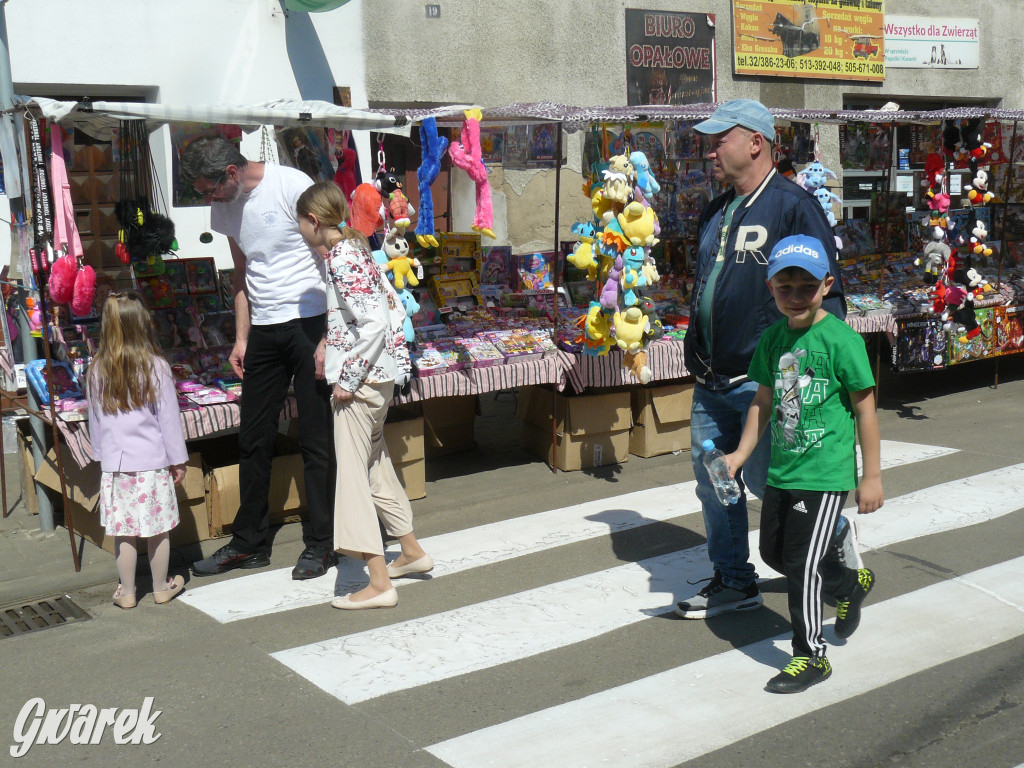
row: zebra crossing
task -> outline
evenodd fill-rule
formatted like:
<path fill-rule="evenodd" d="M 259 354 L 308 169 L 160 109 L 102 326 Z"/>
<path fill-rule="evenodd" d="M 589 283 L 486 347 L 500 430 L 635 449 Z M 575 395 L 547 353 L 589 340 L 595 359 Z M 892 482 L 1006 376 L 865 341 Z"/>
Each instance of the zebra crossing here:
<path fill-rule="evenodd" d="M 623 684 L 444 738 L 425 746 L 425 751 L 452 767 L 573 765 L 675 766 L 815 710 L 857 696 L 918 672 L 1024 635 L 1024 557 L 981 568 L 866 607 L 856 641 L 844 646 L 828 629 L 829 657 L 838 672 L 832 680 L 799 696 L 781 697 L 765 693 L 760 685 L 789 658 L 789 633 L 750 643 Z M 449 610 L 274 651 L 269 656 L 345 704 L 357 706 L 403 692 L 430 691 L 433 686 L 518 663 L 528 663 L 558 649 L 571 648 L 670 612 L 674 604 L 697 591 L 692 582 L 709 575 L 706 545 L 699 545 Z M 543 512 L 422 540 L 437 564 L 431 582 L 478 568 L 700 512 L 691 481 Z M 859 518 L 862 552 L 992 521 L 1021 509 L 1024 496 L 1024 463 L 951 481 L 888 499 L 881 513 Z M 242 576 L 191 589 L 179 599 L 221 623 L 230 624 L 328 603 L 333 595 L 365 585 L 365 571 L 346 558 L 334 581 L 292 582 L 287 568 Z M 883 440 L 883 471 L 949 456 L 956 450 Z M 970 605 L 936 631 L 927 618 L 928 606 L 949 601 Z M 894 663 L 880 666 L 870 661 L 894 633 L 902 636 Z M 757 530 L 750 532 L 754 565 L 763 577 L 775 574 L 757 558 Z M 700 738 L 676 739 L 670 735 L 683 724 Z M 737 724 L 729 728 L 701 728 L 708 718 Z M 704 632 L 703 623 L 687 623 L 686 630 Z M 395 585 L 406 588 L 416 580 L 396 580 Z"/>

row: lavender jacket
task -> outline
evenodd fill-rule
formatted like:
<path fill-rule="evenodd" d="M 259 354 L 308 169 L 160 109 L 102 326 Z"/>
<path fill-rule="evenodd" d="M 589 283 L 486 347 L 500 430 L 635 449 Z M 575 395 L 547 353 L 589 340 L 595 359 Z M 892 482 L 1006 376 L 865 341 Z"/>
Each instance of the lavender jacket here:
<path fill-rule="evenodd" d="M 174 384 L 168 363 L 159 357 L 155 362 L 154 368 L 157 380 L 158 398 L 156 405 L 114 414 L 105 414 L 100 407 L 98 395 L 94 398 L 91 391 L 89 402 L 90 432 L 93 457 L 100 462 L 103 472 L 133 472 L 160 469 L 173 465 L 187 463 L 187 453 Z M 90 383 L 96 381 L 90 377 Z"/>

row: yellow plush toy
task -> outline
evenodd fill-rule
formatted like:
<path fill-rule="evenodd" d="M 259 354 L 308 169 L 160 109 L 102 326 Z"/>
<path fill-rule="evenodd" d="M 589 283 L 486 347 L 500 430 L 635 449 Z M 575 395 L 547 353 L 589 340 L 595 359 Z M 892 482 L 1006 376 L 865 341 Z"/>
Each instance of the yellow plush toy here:
<path fill-rule="evenodd" d="M 621 155 L 616 155 L 609 158 L 609 169 L 603 171 L 604 185 L 604 197 L 608 200 L 625 204 L 632 193 L 635 182 L 635 171 L 627 156 Z"/>
<path fill-rule="evenodd" d="M 606 224 L 615 217 L 614 204 L 611 200 L 605 198 L 604 193 L 604 189 L 600 188 L 595 191 L 592 197 L 592 210 L 596 221 Z"/>
<path fill-rule="evenodd" d="M 638 307 L 634 306 L 622 312 L 617 311 L 614 316 L 614 326 L 616 343 L 622 350 L 635 353 L 642 348 L 643 335 L 648 325 L 646 317 Z"/>
<path fill-rule="evenodd" d="M 618 214 L 617 219 L 623 233 L 633 246 L 652 246 L 659 241 L 655 236 L 655 226 L 657 222 L 657 217 L 653 209 L 645 206 L 638 202 L 633 202 L 625 206 L 622 213 Z"/>
<path fill-rule="evenodd" d="M 392 229 L 384 239 L 383 250 L 388 259 L 385 266 L 387 270 L 393 272 L 393 280 L 395 288 L 399 291 L 403 290 L 407 282 L 414 287 L 420 284 L 414 270 L 421 265 L 417 259 L 408 257 L 409 246 L 405 237 L 398 233 L 398 229 Z"/>

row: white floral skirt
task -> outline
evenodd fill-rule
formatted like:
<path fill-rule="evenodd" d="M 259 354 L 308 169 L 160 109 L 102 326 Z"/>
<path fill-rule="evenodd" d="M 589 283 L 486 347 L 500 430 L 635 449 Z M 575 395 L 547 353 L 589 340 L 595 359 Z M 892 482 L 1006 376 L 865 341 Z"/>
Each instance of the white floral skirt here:
<path fill-rule="evenodd" d="M 173 480 L 169 469 L 163 469 L 134 472 L 102 472 L 100 488 L 100 520 L 107 534 L 114 536 L 138 536 L 147 537 L 166 532 L 174 528 L 179 523 L 179 513 Z"/>

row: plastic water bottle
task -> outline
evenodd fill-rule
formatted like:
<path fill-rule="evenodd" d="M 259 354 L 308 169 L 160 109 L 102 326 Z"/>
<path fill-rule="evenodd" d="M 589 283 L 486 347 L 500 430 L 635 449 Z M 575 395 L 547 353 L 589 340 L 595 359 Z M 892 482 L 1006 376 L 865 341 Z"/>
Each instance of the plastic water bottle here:
<path fill-rule="evenodd" d="M 724 454 L 716 448 L 712 440 L 704 440 L 702 446 L 704 451 L 703 462 L 710 478 L 719 501 L 723 504 L 728 505 L 737 503 L 741 495 L 739 485 L 735 479 L 730 478 L 728 466 L 724 459 Z"/>

